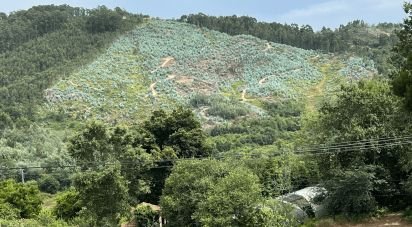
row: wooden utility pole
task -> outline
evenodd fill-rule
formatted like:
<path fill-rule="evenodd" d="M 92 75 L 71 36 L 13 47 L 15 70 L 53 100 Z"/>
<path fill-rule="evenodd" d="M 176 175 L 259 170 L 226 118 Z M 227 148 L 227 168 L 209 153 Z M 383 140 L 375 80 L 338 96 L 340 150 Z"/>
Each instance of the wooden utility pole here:
<path fill-rule="evenodd" d="M 25 169 L 20 169 L 21 177 L 21 181 L 24 185 L 25 181 L 24 176 L 25 175 L 24 170 Z"/>

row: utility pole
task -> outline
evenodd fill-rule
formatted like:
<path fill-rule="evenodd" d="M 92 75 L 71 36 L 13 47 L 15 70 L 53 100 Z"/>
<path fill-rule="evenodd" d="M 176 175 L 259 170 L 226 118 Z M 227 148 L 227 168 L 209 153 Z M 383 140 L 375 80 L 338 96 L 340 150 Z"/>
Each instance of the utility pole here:
<path fill-rule="evenodd" d="M 24 169 L 20 169 L 21 177 L 21 181 L 24 185 L 25 181 L 24 178 L 25 172 L 24 174 Z"/>

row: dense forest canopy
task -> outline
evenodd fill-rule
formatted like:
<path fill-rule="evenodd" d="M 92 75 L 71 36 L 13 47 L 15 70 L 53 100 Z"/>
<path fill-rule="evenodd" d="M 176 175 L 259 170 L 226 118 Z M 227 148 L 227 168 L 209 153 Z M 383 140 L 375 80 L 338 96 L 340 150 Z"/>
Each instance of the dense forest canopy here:
<path fill-rule="evenodd" d="M 142 21 L 143 16 L 131 14 L 118 8 L 111 10 L 103 6 L 93 10 L 71 7 L 66 5 L 58 6 L 51 5 L 49 6 L 39 6 L 26 10 L 14 12 L 9 15 L 4 16 L 0 23 L 1 32 L 0 37 L 0 109 L 14 119 L 24 117 L 33 120 L 36 106 L 43 101 L 43 91 L 59 79 L 63 79 L 79 65 L 84 65 L 107 46 L 119 34 L 129 30 Z"/>

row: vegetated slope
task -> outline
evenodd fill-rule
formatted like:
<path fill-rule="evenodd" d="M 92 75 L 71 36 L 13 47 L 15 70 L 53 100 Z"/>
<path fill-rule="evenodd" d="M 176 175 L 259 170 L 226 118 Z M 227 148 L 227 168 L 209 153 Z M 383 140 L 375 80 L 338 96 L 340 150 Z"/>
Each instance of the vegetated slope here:
<path fill-rule="evenodd" d="M 77 119 L 86 119 L 91 117 L 110 122 L 137 119 L 152 109 L 161 107 L 166 108 L 177 104 L 184 105 L 189 104 L 196 108 L 200 116 L 213 122 L 217 122 L 252 114 L 264 115 L 265 111 L 261 109 L 261 102 L 303 97 L 312 86 L 316 86 L 324 77 L 319 69 L 323 65 L 332 63 L 329 56 L 280 44 L 272 43 L 248 35 L 232 36 L 180 22 L 151 20 L 116 40 L 108 50 L 91 64 L 83 67 L 45 92 L 47 109 L 64 112 Z M 347 65 L 344 61 L 341 69 L 336 69 L 336 74 L 357 77 L 367 76 L 375 72 L 373 64 L 358 58 L 350 58 Z"/>
<path fill-rule="evenodd" d="M 27 165 L 67 164 L 69 160 L 66 150 L 65 142 L 74 130 L 57 121 L 65 117 L 58 112 L 46 117 L 38 107 L 44 103 L 44 90 L 51 86 L 61 79 L 68 76 L 82 65 L 86 65 L 102 52 L 121 34 L 132 29 L 139 23 L 143 21 L 143 16 L 129 13 L 118 8 L 111 10 L 103 6 L 93 9 L 76 8 L 65 5 L 59 6 L 51 5 L 47 6 L 38 6 L 8 14 L 0 13 L 0 157 L 0 166 Z M 48 123 L 55 123 L 53 128 Z M 31 172 L 26 176 L 30 179 Z"/>
<path fill-rule="evenodd" d="M 54 84 L 55 82 L 69 74 L 80 65 L 88 62 L 116 38 L 120 34 L 132 28 L 143 19 L 140 15 L 133 15 L 119 9 L 110 10 L 105 7 L 90 10 L 72 7 L 66 5 L 58 6 L 52 5 L 48 6 L 37 6 L 30 9 L 14 12 L 9 15 L 1 14 L 0 25 L 0 78 L 0 112 L 6 112 L 13 120 L 23 117 L 28 118 L 35 122 L 36 105 L 43 102 L 43 91 Z"/>
<path fill-rule="evenodd" d="M 282 24 L 274 22 L 258 22 L 256 18 L 245 16 L 210 16 L 201 13 L 197 14 L 183 15 L 179 21 L 188 23 L 226 33 L 232 35 L 249 34 L 265 40 L 289 45 L 305 49 L 314 50 L 319 50 L 328 53 L 339 53 L 350 52 L 360 56 L 373 59 L 377 64 L 378 71 L 386 75 L 392 67 L 388 62 L 391 53 L 391 49 L 398 40 L 395 31 L 401 29 L 400 24 L 386 23 L 380 23 L 376 25 L 370 25 L 360 20 L 355 20 L 344 25 L 340 25 L 339 28 L 333 30 L 328 28 L 323 27 L 320 31 L 314 31 L 310 25 L 305 25 L 299 26 L 296 24 Z"/>

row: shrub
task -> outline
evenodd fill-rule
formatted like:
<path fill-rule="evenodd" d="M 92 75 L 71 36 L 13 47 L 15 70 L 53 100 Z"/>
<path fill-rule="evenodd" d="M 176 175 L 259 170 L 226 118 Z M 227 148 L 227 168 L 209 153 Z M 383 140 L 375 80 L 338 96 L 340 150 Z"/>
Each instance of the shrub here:
<path fill-rule="evenodd" d="M 81 203 L 78 192 L 74 189 L 72 188 L 68 190 L 58 194 L 56 198 L 57 203 L 53 211 L 54 215 L 65 220 L 69 220 L 75 217 L 81 209 Z"/>
<path fill-rule="evenodd" d="M 46 192 L 51 194 L 55 194 L 60 188 L 60 184 L 58 180 L 53 176 L 49 175 L 43 175 L 39 180 L 39 187 L 42 192 Z"/>
<path fill-rule="evenodd" d="M 376 203 L 374 198 L 371 193 L 373 186 L 372 180 L 374 175 L 363 170 L 348 170 L 346 171 L 339 171 L 325 184 L 327 191 L 327 196 L 324 202 L 327 211 L 332 215 L 342 214 L 348 216 L 358 216 L 372 213 L 372 212 L 376 211 Z"/>
<path fill-rule="evenodd" d="M 138 226 L 147 227 L 157 226 L 157 221 L 159 216 L 159 212 L 154 210 L 148 205 L 143 204 L 139 204 L 134 212 L 134 214 L 136 218 L 136 222 Z"/>
<path fill-rule="evenodd" d="M 36 183 L 34 182 L 28 182 L 24 184 L 22 183 L 17 183 L 13 180 L 8 180 L 0 182 L 0 202 L 10 204 L 10 206 L 18 210 L 19 218 L 28 218 L 36 216 L 40 212 L 41 208 L 41 203 L 40 192 Z"/>
<path fill-rule="evenodd" d="M 15 219 L 19 218 L 20 214 L 19 215 L 19 210 L 12 206 L 11 204 L 7 203 L 0 203 L 0 219 L 6 219 L 8 220 Z"/>
<path fill-rule="evenodd" d="M 208 114 L 221 117 L 224 119 L 233 119 L 238 117 L 247 115 L 249 112 L 249 110 L 242 106 L 221 102 L 222 103 L 217 103 L 213 104 L 211 108 L 208 110 Z"/>

